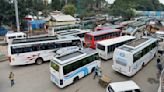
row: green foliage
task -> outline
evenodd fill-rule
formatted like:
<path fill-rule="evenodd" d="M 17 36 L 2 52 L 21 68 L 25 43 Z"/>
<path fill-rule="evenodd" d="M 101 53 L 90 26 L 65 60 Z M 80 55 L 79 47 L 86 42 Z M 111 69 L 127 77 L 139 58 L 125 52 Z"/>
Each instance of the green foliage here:
<path fill-rule="evenodd" d="M 53 10 L 61 10 L 61 9 L 64 5 L 64 0 L 52 0 L 51 7 Z"/>
<path fill-rule="evenodd" d="M 122 16 L 126 18 L 130 19 L 130 18 L 135 16 L 135 14 L 134 10 L 140 10 L 147 11 L 151 11 L 164 10 L 164 5 L 160 4 L 158 0 L 117 0 L 114 2 L 115 3 L 111 5 L 110 10 L 110 14 L 117 16 Z"/>
<path fill-rule="evenodd" d="M 96 14 L 96 13 L 92 11 L 86 11 L 84 12 L 80 15 L 81 20 L 82 19 L 86 17 L 89 17 L 97 15 Z"/>
<path fill-rule="evenodd" d="M 74 15 L 76 11 L 76 9 L 74 5 L 72 4 L 68 4 L 64 6 L 62 10 L 65 14 L 68 14 L 74 16 Z"/>

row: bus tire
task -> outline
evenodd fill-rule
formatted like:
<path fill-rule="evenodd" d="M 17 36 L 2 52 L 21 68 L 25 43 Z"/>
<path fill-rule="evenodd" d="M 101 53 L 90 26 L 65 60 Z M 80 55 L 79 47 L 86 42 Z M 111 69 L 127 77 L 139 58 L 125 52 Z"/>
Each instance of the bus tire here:
<path fill-rule="evenodd" d="M 43 59 L 41 58 L 37 58 L 35 61 L 36 64 L 41 65 L 43 63 Z"/>
<path fill-rule="evenodd" d="M 79 77 L 75 77 L 73 83 L 76 83 L 79 79 Z"/>

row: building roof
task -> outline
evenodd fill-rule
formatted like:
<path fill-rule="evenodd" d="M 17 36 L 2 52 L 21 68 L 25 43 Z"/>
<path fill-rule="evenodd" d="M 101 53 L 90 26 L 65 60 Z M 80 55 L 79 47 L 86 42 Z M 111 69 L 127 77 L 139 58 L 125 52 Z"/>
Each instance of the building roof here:
<path fill-rule="evenodd" d="M 118 43 L 132 39 L 135 39 L 137 37 L 133 36 L 122 36 L 118 37 L 110 39 L 104 40 L 97 43 L 100 44 L 104 46 L 107 46 Z"/>
<path fill-rule="evenodd" d="M 107 29 L 109 30 L 105 30 L 97 31 L 88 33 L 86 34 L 91 35 L 95 36 L 101 34 L 106 34 L 107 33 L 121 31 L 118 29 Z"/>
<path fill-rule="evenodd" d="M 51 15 L 53 20 L 60 22 L 65 21 L 76 21 L 76 19 L 70 15 L 67 15 L 59 14 L 57 15 Z"/>

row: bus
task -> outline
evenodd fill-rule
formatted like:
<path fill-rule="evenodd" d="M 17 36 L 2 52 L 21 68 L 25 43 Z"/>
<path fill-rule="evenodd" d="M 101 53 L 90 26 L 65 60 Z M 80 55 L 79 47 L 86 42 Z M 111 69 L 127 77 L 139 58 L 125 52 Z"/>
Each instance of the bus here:
<path fill-rule="evenodd" d="M 117 29 L 108 29 L 110 30 L 105 30 L 93 32 L 86 33 L 84 37 L 84 44 L 87 48 L 88 47 L 95 49 L 96 45 L 96 43 L 103 40 L 112 38 L 117 37 L 119 37 L 121 33 L 121 30 Z"/>
<path fill-rule="evenodd" d="M 121 36 L 116 38 L 104 40 L 97 43 L 96 46 L 96 51 L 98 52 L 99 56 L 100 57 L 105 60 L 111 59 L 113 56 L 113 52 L 115 49 L 116 48 L 120 46 L 133 40 L 137 37 L 133 36 Z"/>
<path fill-rule="evenodd" d="M 51 76 L 50 78 L 52 82 L 56 84 L 59 88 L 64 88 L 66 86 L 71 85 L 69 84 L 73 83 L 94 71 L 94 70 L 96 67 L 100 67 L 100 63 L 101 63 L 98 56 L 98 53 L 94 50 L 90 48 L 85 48 L 87 49 L 80 50 L 70 54 L 64 55 L 66 56 L 58 57 L 54 57 L 50 62 L 50 70 Z"/>
<path fill-rule="evenodd" d="M 110 29 L 118 29 L 122 30 L 124 26 L 120 25 L 114 25 L 110 24 L 106 24 L 104 25 L 101 26 L 101 25 L 97 27 L 96 27 L 94 31 L 109 30 Z"/>
<path fill-rule="evenodd" d="M 91 30 L 89 29 L 83 29 L 85 30 L 81 29 L 68 29 L 70 30 L 65 30 L 56 32 L 56 35 L 61 37 L 62 36 L 67 36 L 68 35 L 80 37 L 83 43 L 84 43 L 84 37 L 85 33 L 91 32 Z"/>
<path fill-rule="evenodd" d="M 8 46 L 8 54 L 10 62 L 10 65 L 22 65 L 35 63 L 37 64 L 41 64 L 44 62 L 42 61 L 47 61 L 52 59 L 54 55 L 52 52 L 54 52 L 62 48 L 68 48 L 66 47 L 77 46 L 80 50 L 83 46 L 82 43 L 79 37 L 69 36 L 64 37 L 60 38 L 58 38 L 54 36 L 50 37 L 45 37 L 33 38 L 18 40 L 14 40 L 13 43 Z M 62 53 L 67 53 L 67 51 L 66 51 Z"/>
<path fill-rule="evenodd" d="M 23 39 L 27 37 L 26 33 L 20 32 L 9 32 L 5 35 L 5 39 L 4 39 L 6 43 L 10 43 L 8 44 L 12 43 L 13 39 Z"/>
<path fill-rule="evenodd" d="M 136 40 L 133 41 L 117 48 L 115 50 L 113 56 L 113 64 L 112 66 L 113 70 L 114 70 L 122 74 L 130 77 L 131 76 L 135 75 L 137 72 L 138 71 L 143 67 L 150 61 L 155 57 L 157 50 L 157 39 L 148 37 L 143 37 L 143 38 Z"/>
<path fill-rule="evenodd" d="M 75 25 L 69 25 L 61 26 L 49 27 L 48 32 L 49 35 L 51 36 L 55 36 L 57 34 L 55 33 L 61 31 L 66 30 L 73 29 L 77 29 L 81 27 L 81 25 L 77 24 L 73 24 Z"/>

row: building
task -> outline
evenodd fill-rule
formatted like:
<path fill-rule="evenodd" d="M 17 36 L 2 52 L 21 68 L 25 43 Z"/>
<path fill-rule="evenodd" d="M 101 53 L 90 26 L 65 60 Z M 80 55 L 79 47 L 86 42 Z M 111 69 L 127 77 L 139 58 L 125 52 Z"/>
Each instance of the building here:
<path fill-rule="evenodd" d="M 54 15 L 51 15 L 51 18 L 49 22 L 49 26 L 55 26 L 68 25 L 72 25 L 76 24 L 76 19 L 70 15 L 58 14 Z"/>

